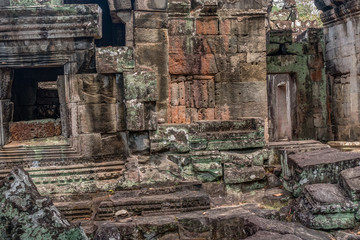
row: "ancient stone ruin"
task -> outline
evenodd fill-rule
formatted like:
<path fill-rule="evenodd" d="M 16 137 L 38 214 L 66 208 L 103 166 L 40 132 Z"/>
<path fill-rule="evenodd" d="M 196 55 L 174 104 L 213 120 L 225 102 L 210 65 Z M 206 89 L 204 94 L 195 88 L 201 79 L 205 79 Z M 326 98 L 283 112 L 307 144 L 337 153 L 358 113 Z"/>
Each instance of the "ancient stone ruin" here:
<path fill-rule="evenodd" d="M 286 0 L 282 11 L 271 12 L 273 1 L 261 0 L 0 0 L 0 239 L 7 239 L 226 239 L 360 239 L 360 93 L 358 83 L 360 55 L 359 23 L 360 0 L 314 0 L 315 5 L 321 12 L 322 26 L 314 22 L 302 22 L 297 19 L 296 1 Z"/>

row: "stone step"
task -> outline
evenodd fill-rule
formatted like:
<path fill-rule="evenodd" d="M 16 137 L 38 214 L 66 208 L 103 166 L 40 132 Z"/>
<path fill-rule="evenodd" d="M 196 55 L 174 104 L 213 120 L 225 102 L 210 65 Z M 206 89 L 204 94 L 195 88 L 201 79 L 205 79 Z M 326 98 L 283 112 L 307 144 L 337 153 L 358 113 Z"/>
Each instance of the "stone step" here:
<path fill-rule="evenodd" d="M 297 153 L 302 152 L 306 152 L 310 151 L 326 149 L 330 148 L 330 146 L 326 144 L 324 144 L 318 141 L 312 140 L 308 140 L 306 141 L 300 141 L 280 142 L 272 142 L 267 144 L 267 147 L 273 149 L 277 151 L 286 151 L 288 155 L 289 154 Z"/>
<path fill-rule="evenodd" d="M 294 206 L 295 214 L 297 218 L 301 223 L 310 228 L 326 230 L 339 229 L 348 229 L 354 227 L 358 218 L 356 217 L 356 213 L 359 207 L 359 203 L 352 201 L 338 184 L 313 184 L 304 186 L 301 196 L 296 200 L 296 204 Z"/>
<path fill-rule="evenodd" d="M 330 148 L 329 149 L 293 154 L 289 155 L 282 163 L 284 186 L 288 191 L 292 192 L 295 197 L 299 195 L 304 185 L 319 183 L 338 183 L 339 181 L 340 172 L 347 169 L 359 166 L 360 162 L 360 153 L 352 152 L 342 152 L 336 149 Z"/>
<path fill-rule="evenodd" d="M 65 143 L 58 144 L 48 145 L 52 141 L 38 141 L 40 142 L 33 141 L 35 142 L 28 143 L 24 142 L 22 146 L 21 143 L 14 143 L 4 146 L 0 151 L 0 166 L 6 166 L 2 168 L 13 168 L 11 166 L 22 165 L 26 162 L 40 161 L 45 159 L 48 160 L 52 160 L 68 158 L 76 158 L 81 156 L 76 149 L 69 144 Z"/>
<path fill-rule="evenodd" d="M 352 168 L 344 170 L 340 173 L 340 177 L 339 182 L 340 186 L 344 189 L 352 201 L 359 201 L 360 199 L 360 167 L 354 167 L 356 168 Z"/>
<path fill-rule="evenodd" d="M 70 148 L 66 148 L 62 149 L 63 148 L 57 149 L 45 149 L 27 150 L 23 150 L 15 151 L 17 150 L 5 151 L 0 151 L 0 158 L 5 157 L 3 158 L 10 157 L 19 156 L 19 157 L 23 156 L 42 155 L 61 154 L 59 153 L 66 154 L 76 153 L 76 150 L 72 148 L 68 147 Z"/>
<path fill-rule="evenodd" d="M 80 188 L 85 192 L 97 191 L 105 188 L 109 188 L 117 181 L 115 180 L 122 176 L 125 170 L 125 162 L 121 160 L 116 161 L 78 164 L 59 166 L 54 166 L 34 168 L 30 168 L 26 169 L 32 178 L 38 189 L 42 194 L 67 193 L 77 192 Z M 4 178 L 12 169 L 4 169 L 0 171 L 0 179 Z"/>
<path fill-rule="evenodd" d="M 219 139 L 234 138 L 232 139 L 239 138 L 243 138 L 244 134 L 246 136 L 247 134 L 255 132 L 255 130 L 230 130 L 226 131 L 220 131 L 208 132 L 204 132 L 198 133 L 197 137 L 200 138 L 204 138 L 208 140 L 215 140 Z"/>

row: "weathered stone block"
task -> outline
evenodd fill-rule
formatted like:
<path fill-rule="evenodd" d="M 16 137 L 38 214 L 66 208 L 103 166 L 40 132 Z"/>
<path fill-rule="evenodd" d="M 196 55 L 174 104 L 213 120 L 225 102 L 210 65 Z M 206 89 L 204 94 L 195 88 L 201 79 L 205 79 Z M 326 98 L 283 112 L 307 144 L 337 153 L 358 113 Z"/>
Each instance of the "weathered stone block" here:
<path fill-rule="evenodd" d="M 141 11 L 147 10 L 145 11 L 150 10 L 163 11 L 167 10 L 168 0 L 136 0 L 135 5 L 136 3 L 136 10 L 143 10 Z"/>
<path fill-rule="evenodd" d="M 209 182 L 218 181 L 222 176 L 222 168 L 220 163 L 218 162 L 211 162 L 207 163 L 193 163 L 193 169 L 197 178 L 201 181 L 205 182 Z"/>
<path fill-rule="evenodd" d="M 126 129 L 126 107 L 125 103 L 121 102 L 120 102 L 116 104 L 116 117 L 117 127 L 117 131 L 125 131 Z"/>
<path fill-rule="evenodd" d="M 263 9 L 267 6 L 267 2 L 262 0 L 263 1 L 252 1 L 234 0 L 236 1 L 231 1 L 225 2 L 223 6 L 222 5 L 222 9 L 240 9 L 244 10 L 255 9 Z"/>
<path fill-rule="evenodd" d="M 196 19 L 196 34 L 203 35 L 217 35 L 219 32 L 219 24 L 218 19 L 214 18 L 198 18 L 200 19 Z"/>
<path fill-rule="evenodd" d="M 37 6 L 37 8 L 21 8 L 13 7 L 0 9 L 0 15 L 4 17 L 3 26 L 7 26 L 5 31 L 0 32 L 0 40 L 24 40 L 57 39 L 79 38 L 84 37 L 102 38 L 101 27 L 101 8 L 97 5 L 84 4 L 86 5 L 61 6 L 61 8 L 54 6 Z M 39 2 L 49 3 L 50 1 L 55 2 L 59 2 L 59 0 L 28 0 L 14 0 L 18 2 L 11 3 L 11 5 L 39 5 Z M 26 24 L 13 24 L 13 17 L 16 16 L 27 17 Z M 57 31 L 50 31 L 56 26 Z M 17 34 L 20 30 L 21 34 Z M 0 58 L 2 63 L 3 58 Z M 60 22 L 63 24 L 58 24 Z"/>
<path fill-rule="evenodd" d="M 194 19 L 192 18 L 171 18 L 173 19 L 169 19 L 169 35 L 172 36 L 177 36 L 192 35 L 194 31 Z"/>
<path fill-rule="evenodd" d="M 344 170 L 340 173 L 340 176 L 339 183 L 348 194 L 353 201 L 358 201 L 360 198 L 360 167 L 354 167 L 356 168 L 352 168 Z"/>
<path fill-rule="evenodd" d="M 180 53 L 174 54 L 176 53 L 170 53 L 169 56 L 169 72 L 170 74 L 179 75 L 185 75 L 200 74 L 201 64 L 201 56 L 199 55 L 188 54 Z"/>
<path fill-rule="evenodd" d="M 129 147 L 131 152 L 134 153 L 141 153 L 145 152 L 145 153 L 150 151 L 150 145 L 149 132 L 129 132 Z"/>
<path fill-rule="evenodd" d="M 107 1 L 109 5 L 110 11 L 129 10 L 133 9 L 132 8 L 131 0 L 109 0 Z"/>
<path fill-rule="evenodd" d="M 245 168 L 233 168 L 229 165 L 225 164 L 224 171 L 224 179 L 225 183 L 229 184 L 240 183 L 251 182 L 264 179 L 265 177 L 265 172 L 264 168 L 260 166 L 256 166 Z"/>
<path fill-rule="evenodd" d="M 43 5 L 61 5 L 63 4 L 63 0 L 7 0 L 10 1 L 10 6 L 26 6 Z"/>
<path fill-rule="evenodd" d="M 86 240 L 88 239 L 81 227 L 70 224 L 53 204 L 50 198 L 44 197 L 41 196 L 36 188 L 29 175 L 22 168 L 14 168 L 13 171 L 0 182 L 0 202 L 3 210 L 0 213 L 0 234 L 2 239 L 44 239 L 45 237 L 49 239 L 63 239 Z M 6 228 L 10 225 L 14 226 L 11 228 Z"/>
<path fill-rule="evenodd" d="M 10 0 L 4 0 L 0 2 L 0 7 L 3 7 L 11 5 L 10 4 Z"/>
<path fill-rule="evenodd" d="M 135 28 L 134 35 L 134 39 L 136 43 L 161 43 L 168 38 L 168 36 L 167 29 L 155 29 L 139 28 Z"/>
<path fill-rule="evenodd" d="M 269 38 L 269 42 L 273 44 L 279 44 L 292 43 L 292 31 L 290 30 L 280 30 L 278 31 L 272 31 Z"/>
<path fill-rule="evenodd" d="M 144 12 L 136 11 L 135 14 L 134 28 L 143 28 L 156 29 L 167 28 L 168 26 L 168 18 L 166 13 L 158 12 L 154 12 L 148 13 L 150 12 Z"/>
<path fill-rule="evenodd" d="M 157 80 L 156 76 L 154 72 L 137 72 L 133 73 L 124 73 L 125 96 L 125 100 L 135 100 L 143 102 L 155 101 L 158 99 L 157 88 Z"/>
<path fill-rule="evenodd" d="M 73 81 L 77 81 L 77 83 L 74 83 L 74 88 L 78 88 L 72 90 L 77 90 L 78 100 L 83 103 L 116 103 L 119 90 L 117 85 L 116 80 L 114 75 L 89 74 L 81 74 L 73 76 Z M 76 96 L 73 97 L 76 99 Z"/>
<path fill-rule="evenodd" d="M 132 131 L 133 131 L 156 130 L 157 126 L 157 121 L 155 108 L 155 104 L 151 103 L 145 103 L 139 102 L 135 100 L 131 100 L 126 102 L 126 114 L 127 130 Z"/>
<path fill-rule="evenodd" d="M 169 0 L 168 7 L 168 11 L 170 12 L 185 13 L 190 12 L 191 8 L 191 0 Z"/>
<path fill-rule="evenodd" d="M 113 134 L 109 135 L 103 134 L 101 136 L 102 150 L 102 154 L 105 155 L 113 155 L 113 154 L 126 156 L 128 154 L 127 137 L 125 131 L 121 133 Z"/>
<path fill-rule="evenodd" d="M 98 73 L 120 73 L 133 70 L 135 66 L 135 62 L 133 56 L 133 48 L 129 47 L 103 47 L 101 48 L 96 48 L 96 67 Z"/>
<path fill-rule="evenodd" d="M 173 125 L 161 124 L 155 133 L 150 135 L 151 152 L 155 153 L 160 152 L 168 151 L 173 152 L 185 153 L 190 151 L 189 143 L 190 137 L 189 128 L 194 127 L 193 125 Z"/>
<path fill-rule="evenodd" d="M 99 133 L 93 133 L 91 134 L 83 134 L 79 135 L 80 146 L 81 148 L 81 153 L 83 157 L 89 157 L 98 156 L 102 154 L 102 143 L 101 134 Z"/>
<path fill-rule="evenodd" d="M 295 207 L 296 214 L 302 224 L 311 228 L 328 230 L 333 229 L 340 229 L 352 228 L 355 224 L 355 215 L 354 213 L 358 207 L 358 204 L 352 202 L 344 196 L 338 185 L 328 184 L 314 184 L 305 186 L 303 190 L 303 195 L 299 198 Z"/>
<path fill-rule="evenodd" d="M 78 108 L 79 121 L 78 125 L 81 133 L 113 133 L 117 131 L 116 124 L 116 104 L 90 104 L 86 105 L 79 105 Z"/>
<path fill-rule="evenodd" d="M 316 183 L 337 183 L 339 180 L 340 172 L 345 169 L 358 166 L 360 162 L 360 154 L 355 152 L 342 152 L 336 149 L 325 149 L 323 150 L 293 154 L 288 156 L 288 169 L 284 170 L 289 173 L 289 175 L 284 183 L 284 187 L 289 191 L 293 192 L 294 196 L 298 196 L 305 185 Z"/>

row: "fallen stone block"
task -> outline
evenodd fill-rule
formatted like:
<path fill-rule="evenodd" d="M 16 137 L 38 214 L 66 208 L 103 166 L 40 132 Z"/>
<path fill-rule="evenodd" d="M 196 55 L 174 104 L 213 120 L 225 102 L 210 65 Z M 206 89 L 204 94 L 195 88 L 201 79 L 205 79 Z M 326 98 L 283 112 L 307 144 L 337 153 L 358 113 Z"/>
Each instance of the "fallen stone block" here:
<path fill-rule="evenodd" d="M 57 209 L 49 198 L 40 195 L 30 177 L 22 168 L 15 168 L 10 174 L 0 182 L 0 210 L 0 233 L 1 239 L 7 240 L 16 239 L 39 240 L 37 239 L 61 239 L 84 240 L 88 239 L 81 227 L 77 227 L 69 223 Z"/>
<path fill-rule="evenodd" d="M 264 179 L 265 177 L 265 171 L 263 167 L 257 166 L 250 167 L 244 168 L 234 168 L 230 166 L 232 165 L 226 165 L 225 163 L 224 175 L 224 179 L 225 183 L 230 184 L 240 183 L 251 182 Z"/>
<path fill-rule="evenodd" d="M 350 197 L 352 201 L 356 201 L 360 200 L 360 167 L 354 167 L 356 168 L 352 168 L 344 170 L 340 173 L 340 178 L 339 182 L 342 187 Z"/>
<path fill-rule="evenodd" d="M 355 213 L 359 206 L 359 204 L 350 200 L 337 185 L 331 184 L 312 184 L 304 187 L 301 197 L 297 200 L 294 208 L 297 216 L 301 223 L 310 228 L 327 230 L 332 229 L 342 229 L 353 228 L 356 222 Z"/>
<path fill-rule="evenodd" d="M 285 160 L 283 169 L 284 177 L 284 185 L 285 189 L 293 193 L 294 196 L 299 196 L 304 185 L 319 183 L 338 183 L 340 174 L 343 170 L 359 166 L 360 162 L 360 153 L 352 152 L 342 152 L 336 149 L 327 149 L 289 155 L 287 161 Z"/>

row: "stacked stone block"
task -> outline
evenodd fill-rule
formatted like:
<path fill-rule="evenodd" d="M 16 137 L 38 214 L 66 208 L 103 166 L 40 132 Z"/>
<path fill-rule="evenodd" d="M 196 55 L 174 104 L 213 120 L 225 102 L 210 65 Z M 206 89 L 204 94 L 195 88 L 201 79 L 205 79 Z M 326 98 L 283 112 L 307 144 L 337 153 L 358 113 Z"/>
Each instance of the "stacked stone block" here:
<path fill-rule="evenodd" d="M 156 109 L 160 123 L 165 123 L 167 119 L 168 90 L 167 90 L 169 74 L 168 65 L 169 58 L 168 53 L 169 46 L 168 29 L 167 1 L 164 0 L 160 1 L 136 1 L 134 16 L 134 27 L 133 25 L 134 43 L 136 46 L 135 57 L 136 65 L 139 70 L 151 69 L 155 73 L 156 79 L 156 88 L 158 95 L 158 99 L 156 99 Z"/>
<path fill-rule="evenodd" d="M 163 152 L 168 152 L 168 158 L 178 166 L 182 178 L 189 179 L 195 179 L 205 182 L 220 182 L 224 184 L 231 190 L 248 191 L 266 186 L 265 167 L 270 157 L 270 151 L 266 149 L 260 150 L 264 145 L 263 121 L 259 119 L 243 119 L 235 121 L 199 121 L 192 124 L 184 125 L 182 124 L 160 125 L 158 130 L 151 135 L 150 139 L 151 143 L 150 148 L 151 153 L 155 154 Z"/>

